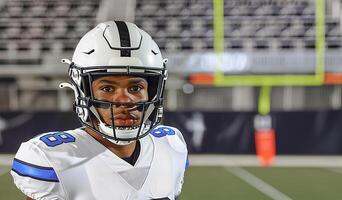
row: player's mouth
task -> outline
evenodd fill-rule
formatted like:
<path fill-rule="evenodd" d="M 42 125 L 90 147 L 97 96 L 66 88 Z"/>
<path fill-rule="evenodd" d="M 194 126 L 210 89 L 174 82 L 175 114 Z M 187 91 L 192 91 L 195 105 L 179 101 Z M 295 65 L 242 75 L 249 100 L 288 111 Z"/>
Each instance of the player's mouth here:
<path fill-rule="evenodd" d="M 114 125 L 117 127 L 131 127 L 136 125 L 138 121 L 138 119 L 135 115 L 131 114 L 116 114 L 114 118 Z"/>

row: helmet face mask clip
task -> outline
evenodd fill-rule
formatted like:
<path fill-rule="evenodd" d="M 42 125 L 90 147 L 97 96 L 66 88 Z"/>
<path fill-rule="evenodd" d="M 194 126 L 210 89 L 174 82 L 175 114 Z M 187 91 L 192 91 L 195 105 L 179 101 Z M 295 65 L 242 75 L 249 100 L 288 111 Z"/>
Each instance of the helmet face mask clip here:
<path fill-rule="evenodd" d="M 71 63 L 68 59 L 63 59 L 63 63 L 69 64 L 69 73 L 71 84 L 64 83 L 59 86 L 68 87 L 73 88 L 75 96 L 74 109 L 81 123 L 90 129 L 94 131 L 111 142 L 120 145 L 126 145 L 145 136 L 160 123 L 162 117 L 163 103 L 163 93 L 167 76 L 167 71 L 165 67 L 166 60 L 162 58 L 159 48 L 149 35 L 132 23 L 114 21 L 102 23 L 83 36 L 76 48 Z M 135 102 L 113 102 L 108 100 L 96 99 L 92 87 L 93 82 L 97 79 L 106 76 L 116 76 L 139 77 L 145 79 L 148 84 L 147 90 L 148 98 Z M 135 123 L 130 126 L 115 126 L 115 122 L 116 116 L 115 111 L 119 108 L 124 108 L 125 112 L 132 113 L 138 116 Z M 126 37 L 122 36 L 126 33 Z"/>

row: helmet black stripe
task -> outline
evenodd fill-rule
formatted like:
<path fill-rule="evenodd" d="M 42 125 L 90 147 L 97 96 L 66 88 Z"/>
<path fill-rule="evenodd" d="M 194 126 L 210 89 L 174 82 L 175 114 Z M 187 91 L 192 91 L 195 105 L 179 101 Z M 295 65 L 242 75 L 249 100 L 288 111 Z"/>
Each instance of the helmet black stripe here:
<path fill-rule="evenodd" d="M 121 21 L 115 21 L 116 24 L 118 29 L 120 40 L 121 47 L 131 47 L 130 37 L 129 33 L 128 28 L 125 22 Z M 129 50 L 121 50 L 121 57 L 130 57 L 131 55 L 131 51 Z"/>

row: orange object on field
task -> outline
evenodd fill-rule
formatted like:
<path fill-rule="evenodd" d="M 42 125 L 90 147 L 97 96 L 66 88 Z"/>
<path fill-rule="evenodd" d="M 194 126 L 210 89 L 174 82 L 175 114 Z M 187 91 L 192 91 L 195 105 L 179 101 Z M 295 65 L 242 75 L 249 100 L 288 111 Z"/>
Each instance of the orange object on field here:
<path fill-rule="evenodd" d="M 210 86 L 214 84 L 214 78 L 213 74 L 198 73 L 196 74 L 191 74 L 189 77 L 189 82 L 194 85 L 208 85 Z"/>
<path fill-rule="evenodd" d="M 259 160 L 262 166 L 270 166 L 275 158 L 276 150 L 275 134 L 274 129 L 270 128 L 271 129 L 264 129 L 256 130 L 255 135 L 256 153 Z"/>
<path fill-rule="evenodd" d="M 338 84 L 342 84 L 342 73 L 326 73 L 325 76 L 325 84 L 329 85 Z"/>

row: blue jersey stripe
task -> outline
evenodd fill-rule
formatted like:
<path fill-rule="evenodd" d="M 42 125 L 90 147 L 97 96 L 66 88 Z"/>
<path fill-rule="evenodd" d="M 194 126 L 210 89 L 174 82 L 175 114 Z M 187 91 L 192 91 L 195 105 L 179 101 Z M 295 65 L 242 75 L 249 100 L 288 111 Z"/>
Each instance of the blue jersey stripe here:
<path fill-rule="evenodd" d="M 39 166 L 24 162 L 20 160 L 16 159 L 14 159 L 12 167 L 12 170 L 18 174 L 22 176 L 25 176 L 40 180 L 47 181 L 55 182 L 59 182 L 58 178 L 53 168 L 49 167 L 45 167 Z"/>

